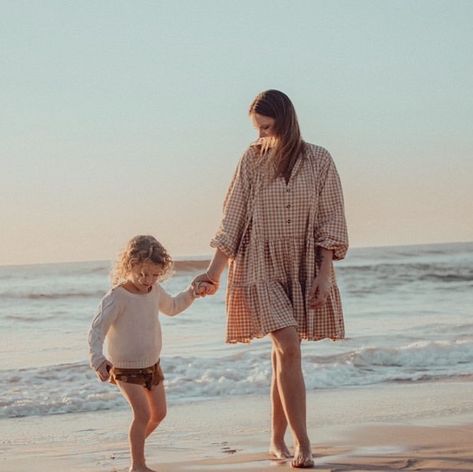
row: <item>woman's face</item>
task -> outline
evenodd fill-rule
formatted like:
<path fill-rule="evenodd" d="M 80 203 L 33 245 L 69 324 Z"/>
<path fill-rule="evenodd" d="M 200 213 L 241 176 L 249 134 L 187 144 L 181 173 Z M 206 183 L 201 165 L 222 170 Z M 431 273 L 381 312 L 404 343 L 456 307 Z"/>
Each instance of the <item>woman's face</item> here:
<path fill-rule="evenodd" d="M 273 118 L 258 114 L 259 113 L 255 113 L 251 116 L 254 126 L 258 132 L 259 138 L 275 137 L 275 119 Z"/>

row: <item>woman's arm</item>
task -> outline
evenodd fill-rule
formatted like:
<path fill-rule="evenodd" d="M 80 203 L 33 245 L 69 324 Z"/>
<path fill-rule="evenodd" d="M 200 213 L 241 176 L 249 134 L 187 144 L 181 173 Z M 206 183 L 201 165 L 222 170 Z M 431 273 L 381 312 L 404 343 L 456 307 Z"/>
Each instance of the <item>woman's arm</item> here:
<path fill-rule="evenodd" d="M 343 191 L 338 173 L 332 158 L 329 153 L 325 150 L 324 158 L 326 162 L 324 171 L 321 174 L 320 179 L 323 183 L 319 196 L 318 206 L 317 225 L 315 234 L 317 247 L 327 249 L 332 251 L 332 256 L 333 260 L 340 260 L 344 258 L 348 248 L 348 238 L 344 207 Z M 327 254 L 322 253 L 322 257 L 326 258 Z"/>
<path fill-rule="evenodd" d="M 250 197 L 252 183 L 254 176 L 254 171 L 251 163 L 255 157 L 255 149 L 251 146 L 240 159 L 225 197 L 224 201 L 223 216 L 217 233 L 211 241 L 210 245 L 216 249 L 210 264 L 206 272 L 195 277 L 192 284 L 198 296 L 212 295 L 217 291 L 220 281 L 221 275 L 227 264 L 229 258 L 235 257 L 242 236 L 247 223 L 248 216 L 247 211 L 248 201 Z"/>
<path fill-rule="evenodd" d="M 219 284 L 219 281 L 222 273 L 227 265 L 228 259 L 229 259 L 227 255 L 223 253 L 220 249 L 216 249 L 216 250 L 207 270 L 206 273 L 209 280 L 211 282 Z"/>
<path fill-rule="evenodd" d="M 333 252 L 334 251 L 326 249 L 319 246 L 318 253 L 316 257 L 316 263 L 318 266 L 318 275 L 324 277 L 330 277 L 332 268 Z"/>
<path fill-rule="evenodd" d="M 219 249 L 217 248 L 206 272 L 200 274 L 193 279 L 192 285 L 196 290 L 199 295 L 213 295 L 218 290 L 221 275 L 227 265 L 229 257 Z M 205 291 L 199 291 L 199 286 L 200 285 Z"/>
<path fill-rule="evenodd" d="M 253 147 L 250 147 L 241 158 L 238 164 L 226 194 L 224 201 L 222 218 L 218 229 L 215 235 L 210 242 L 210 246 L 221 251 L 228 258 L 226 259 L 235 257 L 244 231 L 248 222 L 248 203 L 251 196 L 251 191 L 255 174 L 253 161 L 255 157 L 255 151 Z M 215 254 L 214 258 L 220 269 L 219 273 L 214 275 L 218 276 L 223 269 L 220 265 L 222 255 Z M 224 261 L 223 266 L 227 263 Z"/>

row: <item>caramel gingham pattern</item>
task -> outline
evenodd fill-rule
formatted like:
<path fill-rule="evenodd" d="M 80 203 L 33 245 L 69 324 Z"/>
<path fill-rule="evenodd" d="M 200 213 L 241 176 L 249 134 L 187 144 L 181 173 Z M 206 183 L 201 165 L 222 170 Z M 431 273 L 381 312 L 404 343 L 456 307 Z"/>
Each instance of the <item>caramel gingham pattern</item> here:
<path fill-rule="evenodd" d="M 310 289 L 317 272 L 316 254 L 318 246 L 333 250 L 335 260 L 342 259 L 346 254 L 348 242 L 342 191 L 339 177 L 331 156 L 324 148 L 307 143 L 304 152 L 298 160 L 287 183 L 283 177 L 272 179 L 268 177 L 267 167 L 257 145 L 251 145 L 240 160 L 225 198 L 223 216 L 219 230 L 211 242 L 211 247 L 217 247 L 230 258 L 226 299 L 227 305 L 227 343 L 247 342 L 256 337 L 262 337 L 275 330 L 294 325 L 302 339 L 317 340 L 325 338 L 340 339 L 344 337 L 344 328 L 342 306 L 333 268 L 331 276 L 332 288 L 327 302 L 322 308 L 314 310 L 308 306 Z"/>

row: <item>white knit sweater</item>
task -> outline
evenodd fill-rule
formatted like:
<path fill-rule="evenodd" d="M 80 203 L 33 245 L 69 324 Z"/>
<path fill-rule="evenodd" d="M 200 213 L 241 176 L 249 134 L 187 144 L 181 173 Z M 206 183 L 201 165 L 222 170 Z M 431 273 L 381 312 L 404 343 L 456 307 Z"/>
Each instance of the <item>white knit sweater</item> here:
<path fill-rule="evenodd" d="M 172 316 L 177 315 L 191 305 L 194 299 L 192 288 L 184 291 L 175 296 L 169 295 L 159 284 L 155 284 L 150 292 L 143 294 L 134 294 L 119 286 L 112 289 L 106 294 L 99 305 L 98 312 L 93 321 L 88 335 L 90 364 L 96 370 L 107 358 L 115 367 L 126 368 L 145 368 L 153 365 L 158 361 L 162 346 L 161 326 L 159 319 L 159 312 Z M 103 353 L 103 343 L 107 339 L 108 354 L 106 358 Z"/>

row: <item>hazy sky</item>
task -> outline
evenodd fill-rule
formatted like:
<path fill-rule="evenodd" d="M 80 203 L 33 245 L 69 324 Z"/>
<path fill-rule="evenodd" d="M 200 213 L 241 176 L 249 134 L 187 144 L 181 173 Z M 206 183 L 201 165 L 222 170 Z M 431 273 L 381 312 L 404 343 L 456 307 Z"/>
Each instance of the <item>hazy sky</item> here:
<path fill-rule="evenodd" d="M 248 105 L 258 92 L 275 87 L 287 93 L 295 104 L 305 140 L 325 146 L 333 156 L 342 179 L 352 246 L 388 245 L 473 240 L 473 27 L 473 1 L 244 0 L 232 1 L 40 1 L 0 0 L 0 229 L 0 264 L 110 259 L 133 234 L 152 233 L 176 256 L 210 254 L 208 243 L 218 225 L 224 194 L 238 159 L 256 134 L 247 116 Z"/>

